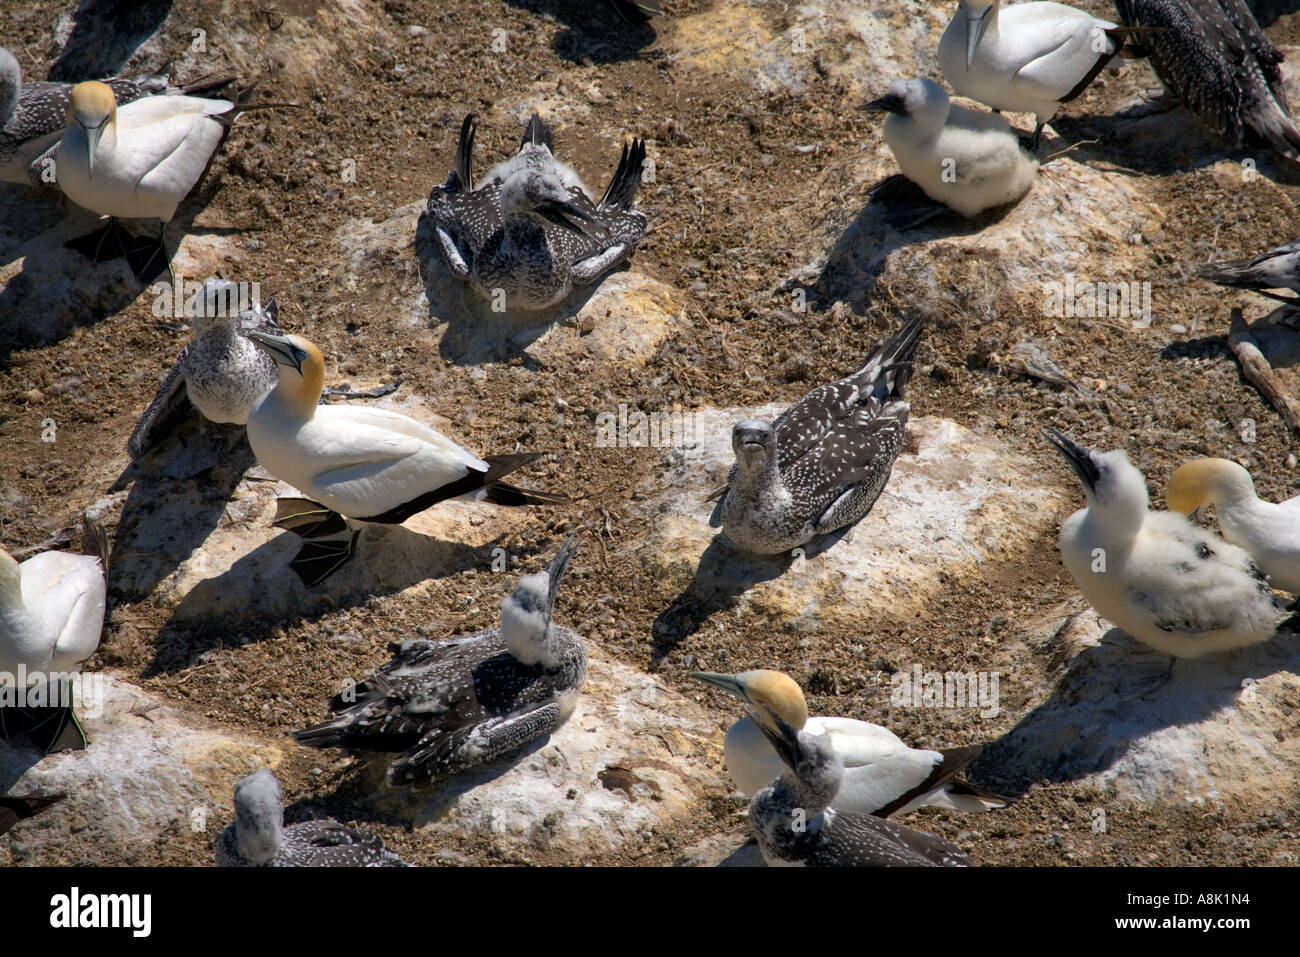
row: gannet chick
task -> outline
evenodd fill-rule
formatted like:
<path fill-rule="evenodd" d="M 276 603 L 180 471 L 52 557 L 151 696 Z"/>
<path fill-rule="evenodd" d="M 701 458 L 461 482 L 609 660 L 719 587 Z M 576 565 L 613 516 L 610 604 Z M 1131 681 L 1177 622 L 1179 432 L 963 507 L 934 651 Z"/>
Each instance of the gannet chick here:
<path fill-rule="evenodd" d="M 757 724 L 785 765 L 779 778 L 759 791 L 750 802 L 749 817 L 765 861 L 771 866 L 843 867 L 878 866 L 973 866 L 973 862 L 955 846 L 935 835 L 906 828 L 881 817 L 838 810 L 832 806 L 844 774 L 842 761 L 823 736 L 797 730 L 769 708 L 756 709 Z"/>
<path fill-rule="evenodd" d="M 54 185 L 54 180 L 44 175 L 46 162 L 53 158 L 65 128 L 68 101 L 74 85 L 70 83 L 39 81 L 23 83 L 21 67 L 9 51 L 0 46 L 0 181 L 24 184 Z M 142 74 L 134 77 L 116 77 L 103 81 L 113 89 L 117 103 L 123 105 L 148 96 L 200 93 L 229 85 L 233 77 L 224 77 L 181 87 L 170 87 L 169 76 L 160 74 Z"/>
<path fill-rule="evenodd" d="M 782 762 L 759 725 L 764 707 L 770 709 L 796 730 L 823 738 L 844 765 L 843 779 L 831 804 L 836 810 L 887 817 L 928 805 L 964 811 L 985 811 L 1006 806 L 1011 801 L 956 778 L 981 753 L 981 746 L 939 751 L 910 748 L 888 729 L 864 721 L 832 717 L 809 717 L 806 700 L 798 684 L 786 674 L 771 670 L 754 670 L 737 674 L 691 673 L 691 677 L 721 689 L 746 702 L 750 716 L 742 718 L 729 728 L 724 743 L 726 766 L 744 796 L 751 797 L 781 774 Z"/>
<path fill-rule="evenodd" d="M 1085 597 L 1098 613 L 1137 639 L 1158 650 L 1176 657 L 1189 657 L 1247 646 L 1268 640 L 1287 616 L 1250 554 L 1172 512 L 1148 511 L 1148 495 L 1144 479 L 1122 450 L 1101 453 L 1079 446 L 1056 430 L 1048 430 L 1049 440 L 1067 459 L 1083 483 L 1088 505 L 1063 521 L 1059 540 L 1063 561 Z"/>
<path fill-rule="evenodd" d="M 186 397 L 208 422 L 246 425 L 252 405 L 277 383 L 277 362 L 247 336 L 254 331 L 277 335 L 283 333 L 278 323 L 279 306 L 273 298 L 235 315 L 225 306 L 234 302 L 234 282 L 209 278 L 200 290 L 204 305 L 190 320 L 194 334 L 132 431 L 126 447 L 131 458 L 137 460 L 159 444 L 187 411 Z"/>
<path fill-rule="evenodd" d="M 925 320 L 912 320 L 886 342 L 875 346 L 859 372 L 813 390 L 770 423 L 748 419 L 735 424 L 732 442 L 736 460 L 722 494 L 720 517 L 725 534 L 736 546 L 756 554 L 777 554 L 805 544 L 815 537 L 854 524 L 868 512 L 885 486 L 904 440 L 909 405 L 902 394 Z"/>
<path fill-rule="evenodd" d="M 443 257 L 454 274 L 470 283 L 483 297 L 512 311 L 545 309 L 561 301 L 576 286 L 591 284 L 630 256 L 646 230 L 646 216 L 633 208 L 645 158 L 644 142 L 636 140 L 624 146 L 619 165 L 602 199 L 597 204 L 574 170 L 555 158 L 551 131 L 537 114 L 529 120 L 519 152 L 489 171 L 486 182 L 475 188 L 470 165 L 477 119 L 473 114 L 466 117 L 461 129 L 456 166 L 446 184 L 433 189 L 427 207 Z"/>
<path fill-rule="evenodd" d="M 1240 147 L 1257 138 L 1288 159 L 1300 162 L 1300 133 L 1289 113 L 1280 66 L 1284 58 L 1257 23 L 1244 0 L 1115 0 L 1120 17 L 1126 24 L 1163 28 L 1144 37 L 1142 43 L 1162 84 L 1207 125 L 1234 146 Z"/>
<path fill-rule="evenodd" d="M 234 792 L 235 820 L 220 834 L 215 851 L 215 864 L 221 867 L 408 867 L 395 853 L 385 849 L 379 836 L 328 819 L 308 821 L 285 826 L 281 786 L 271 770 L 264 768 L 239 780 Z"/>
<path fill-rule="evenodd" d="M 1171 511 L 1190 515 L 1204 505 L 1212 504 L 1221 533 L 1226 541 L 1247 550 L 1274 588 L 1300 595 L 1300 495 L 1277 504 L 1259 500 L 1250 472 L 1237 463 L 1221 458 L 1200 458 L 1182 464 L 1173 474 L 1166 489 L 1166 501 Z"/>
<path fill-rule="evenodd" d="M 1036 150 L 1043 127 L 1064 104 L 1077 98 L 1122 49 L 1128 29 L 1062 3 L 1032 2 L 1003 6 L 1002 0 L 961 0 L 939 43 L 938 58 L 944 77 L 956 92 L 998 110 L 1036 114 L 1036 127 L 1027 148 Z"/>
<path fill-rule="evenodd" d="M 49 795 L 37 795 L 22 797 L 12 795 L 0 796 L 0 836 L 14 827 L 19 821 L 30 818 L 66 798 L 66 794 L 60 793 Z"/>
<path fill-rule="evenodd" d="M 1300 308 L 1300 297 L 1279 295 L 1265 291 L 1272 289 L 1288 289 L 1300 294 L 1300 238 L 1251 258 L 1193 265 L 1196 276 L 1224 286 L 1250 289 L 1268 297 Z"/>
<path fill-rule="evenodd" d="M 147 97 L 119 107 L 112 88 L 100 81 L 78 83 L 69 94 L 66 129 L 57 156 L 57 178 L 60 188 L 75 203 L 91 211 L 114 218 L 159 219 L 163 225 L 157 244 L 150 243 L 144 257 L 135 249 L 129 257 L 138 279 L 145 283 L 165 265 L 170 272 L 170 257 L 166 249 L 166 229 L 181 202 L 201 179 L 235 119 L 251 106 L 251 87 L 239 92 L 234 101 L 186 96 Z M 74 247 L 97 259 L 102 256 L 109 231 L 73 241 Z"/>
<path fill-rule="evenodd" d="M 538 459 L 542 453 L 515 453 L 478 458 L 436 430 L 400 413 L 371 407 L 318 406 L 323 387 L 324 363 L 319 349 L 304 337 L 251 331 L 246 334 L 283 368 L 276 386 L 252 404 L 247 421 L 248 441 L 259 462 L 276 477 L 300 490 L 308 499 L 280 499 L 276 524 L 309 538 L 344 530 L 344 517 L 363 523 L 400 524 L 413 515 L 450 498 L 482 500 L 508 506 L 568 503 L 567 496 L 520 488 L 501 481 L 504 476 Z M 313 585 L 325 579 L 353 556 L 359 530 L 346 541 L 308 543 L 290 564 L 306 584 Z"/>
<path fill-rule="evenodd" d="M 558 729 L 572 713 L 585 680 L 588 658 L 583 640 L 574 630 L 552 623 L 558 587 L 577 547 L 571 537 L 543 572 L 522 576 L 515 590 L 503 600 L 500 627 L 440 642 L 419 639 L 389 646 L 395 657 L 346 695 L 335 696 L 329 706 L 339 717 L 294 734 L 301 743 L 316 747 L 342 747 L 366 751 L 401 753 L 388 770 L 393 783 L 423 782 L 459 773 L 516 752 L 532 741 Z"/>
<path fill-rule="evenodd" d="M 1039 163 L 1022 149 L 1006 120 L 999 116 L 970 110 L 951 104 L 945 91 L 937 83 L 925 78 L 893 82 L 888 95 L 864 105 L 866 109 L 891 113 L 883 123 L 883 134 L 904 176 L 918 185 L 930 198 L 969 218 L 986 210 L 1017 201 L 1031 189 Z"/>

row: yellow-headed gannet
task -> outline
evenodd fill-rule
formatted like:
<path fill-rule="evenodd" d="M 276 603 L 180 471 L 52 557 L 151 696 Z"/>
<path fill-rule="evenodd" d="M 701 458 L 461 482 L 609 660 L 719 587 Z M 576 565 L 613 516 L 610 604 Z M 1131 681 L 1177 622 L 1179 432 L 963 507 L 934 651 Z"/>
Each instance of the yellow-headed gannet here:
<path fill-rule="evenodd" d="M 1277 504 L 1259 500 L 1251 474 L 1238 463 L 1220 458 L 1202 458 L 1183 463 L 1173 474 L 1166 489 L 1166 501 L 1171 511 L 1190 515 L 1204 505 L 1213 504 L 1219 527 L 1225 540 L 1248 551 L 1274 587 L 1300 596 L 1300 495 Z"/>
<path fill-rule="evenodd" d="M 470 164 L 477 119 L 472 113 L 463 121 L 455 169 L 445 185 L 433 189 L 427 207 L 443 257 L 454 274 L 469 281 L 485 298 L 495 301 L 502 295 L 507 310 L 535 310 L 550 307 L 565 297 L 574 285 L 588 285 L 630 256 L 646 230 L 646 217 L 633 207 L 645 157 L 645 146 L 639 139 L 624 147 L 619 165 L 602 199 L 597 204 L 574 170 L 554 157 L 551 131 L 537 114 L 529 120 L 519 152 L 489 171 L 486 181 L 475 188 Z"/>
<path fill-rule="evenodd" d="M 0 836 L 12 828 L 21 820 L 30 818 L 66 798 L 66 793 L 47 795 L 35 795 L 22 797 L 13 795 L 0 796 Z"/>
<path fill-rule="evenodd" d="M 694 673 L 690 676 L 728 692 L 747 704 L 750 715 L 734 723 L 726 734 L 724 746 L 727 769 L 743 794 L 751 797 L 781 774 L 782 764 L 759 725 L 762 708 L 770 708 L 793 728 L 824 739 L 844 764 L 844 776 L 832 805 L 836 810 L 886 817 L 928 805 L 964 811 L 985 811 L 1006 806 L 1010 801 L 956 778 L 981 752 L 981 745 L 943 751 L 912 749 L 886 728 L 860 720 L 831 717 L 809 717 L 806 700 L 798 684 L 786 674 L 772 670 L 755 670 L 734 674 Z"/>
<path fill-rule="evenodd" d="M 989 209 L 1017 201 L 1031 189 L 1039 162 L 1024 151 L 1006 120 L 997 115 L 973 111 L 951 104 L 945 90 L 932 80 L 922 78 L 893 82 L 888 95 L 864 105 L 864 109 L 889 112 L 883 124 L 883 137 L 894 155 L 902 174 L 922 189 L 929 198 L 969 218 Z"/>
<path fill-rule="evenodd" d="M 756 709 L 757 724 L 785 766 L 780 777 L 757 793 L 750 802 L 749 818 L 765 861 L 771 866 L 843 867 L 878 866 L 973 866 L 973 862 L 958 848 L 933 834 L 916 831 L 874 815 L 837 810 L 833 804 L 844 773 L 842 761 L 823 736 L 797 730 L 769 708 Z"/>
<path fill-rule="evenodd" d="M 417 639 L 389 646 L 396 656 L 346 696 L 338 695 L 329 704 L 339 717 L 294 734 L 300 742 L 312 746 L 400 753 L 388 772 L 395 783 L 423 782 L 455 774 L 511 754 L 561 726 L 572 713 L 585 680 L 588 658 L 583 640 L 574 630 L 552 623 L 559 584 L 577 547 L 571 537 L 544 571 L 521 577 L 516 589 L 502 601 L 501 626 L 467 636 L 440 641 Z"/>
<path fill-rule="evenodd" d="M 1287 289 L 1300 294 L 1300 238 L 1251 258 L 1193 265 L 1196 276 L 1224 286 L 1251 289 L 1265 296 L 1293 306 L 1300 307 L 1300 297 L 1279 295 L 1266 291 L 1272 289 Z"/>
<path fill-rule="evenodd" d="M 1063 561 L 1084 596 L 1098 613 L 1137 639 L 1158 650 L 1176 657 L 1189 657 L 1251 645 L 1271 639 L 1287 614 L 1249 554 L 1175 513 L 1149 510 L 1145 479 L 1122 450 L 1101 453 L 1080 446 L 1053 429 L 1047 436 L 1072 466 L 1084 486 L 1088 505 L 1063 521 L 1059 541 Z"/>
<path fill-rule="evenodd" d="M 741 548 L 760 555 L 786 552 L 819 536 L 853 524 L 868 512 L 885 486 L 904 440 L 909 404 L 902 394 L 925 320 L 914 318 L 890 339 L 875 346 L 858 372 L 813 390 L 771 422 L 744 420 L 734 425 L 732 442 L 736 460 L 722 495 L 720 517 L 726 536 Z"/>
<path fill-rule="evenodd" d="M 251 87 L 239 92 L 234 100 L 179 96 L 146 97 L 119 107 L 112 88 L 103 82 L 89 81 L 75 85 L 68 99 L 66 131 L 59 145 L 56 165 L 58 185 L 73 202 L 91 211 L 112 218 L 106 229 L 68 244 L 94 258 L 120 252 L 109 244 L 125 245 L 116 231 L 116 218 L 159 219 L 163 225 L 158 242 L 147 244 L 147 251 L 127 250 L 137 278 L 146 283 L 165 265 L 170 272 L 170 258 L 165 247 L 166 229 L 179 205 L 201 179 L 237 116 L 250 108 Z"/>
<path fill-rule="evenodd" d="M 67 107 L 73 83 L 38 81 L 23 83 L 21 68 L 9 50 L 0 47 L 0 181 L 17 183 L 54 186 L 54 179 L 47 171 L 47 164 L 54 159 L 67 122 Z M 172 87 L 166 74 L 143 74 L 135 77 L 116 77 L 103 81 L 113 89 L 117 103 L 121 105 L 149 96 L 204 93 L 229 85 L 233 78 L 228 76 L 181 87 Z"/>
<path fill-rule="evenodd" d="M 366 407 L 318 406 L 323 387 L 324 363 L 319 349 L 304 337 L 251 331 L 247 335 L 283 367 L 277 385 L 253 404 L 246 423 L 249 442 L 259 462 L 275 476 L 300 490 L 308 499 L 281 499 L 277 523 L 309 538 L 344 530 L 344 518 L 366 523 L 399 524 L 411 516 L 451 497 L 484 500 L 507 506 L 568 503 L 566 496 L 520 488 L 500 481 L 506 475 L 538 459 L 542 453 L 520 453 L 490 456 L 480 459 L 434 429 L 398 412 Z M 334 572 L 354 554 L 359 529 L 347 541 L 309 542 L 291 564 L 304 582 L 312 586 Z"/>
<path fill-rule="evenodd" d="M 1281 67 L 1283 56 L 1260 27 L 1244 0 L 1115 0 L 1121 19 L 1127 24 L 1159 29 L 1146 34 L 1141 41 L 1162 84 L 1209 127 L 1238 148 L 1258 139 L 1288 159 L 1300 162 L 1300 134 L 1289 112 Z"/>
<path fill-rule="evenodd" d="M 938 59 L 945 78 L 956 92 L 998 110 L 1036 114 L 1036 127 L 1027 148 L 1036 150 L 1043 125 L 1053 117 L 1062 104 L 1077 98 L 1122 48 L 1127 29 L 1065 4 L 1050 2 L 1026 2 L 1003 7 L 1002 0 L 961 0 L 939 43 Z"/>
<path fill-rule="evenodd" d="M 282 789 L 271 770 L 264 768 L 239 780 L 234 793 L 235 819 L 221 834 L 216 845 L 215 864 L 222 867 L 408 867 L 395 853 L 386 850 L 379 836 L 328 819 L 312 820 L 285 826 Z"/>

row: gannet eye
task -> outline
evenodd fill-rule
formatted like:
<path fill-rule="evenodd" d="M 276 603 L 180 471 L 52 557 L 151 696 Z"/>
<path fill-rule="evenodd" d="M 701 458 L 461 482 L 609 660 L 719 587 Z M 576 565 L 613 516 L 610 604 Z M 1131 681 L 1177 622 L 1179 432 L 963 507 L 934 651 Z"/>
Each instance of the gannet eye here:
<path fill-rule="evenodd" d="M 296 361 L 300 363 L 306 359 L 308 355 L 304 350 L 294 347 L 294 357 Z"/>

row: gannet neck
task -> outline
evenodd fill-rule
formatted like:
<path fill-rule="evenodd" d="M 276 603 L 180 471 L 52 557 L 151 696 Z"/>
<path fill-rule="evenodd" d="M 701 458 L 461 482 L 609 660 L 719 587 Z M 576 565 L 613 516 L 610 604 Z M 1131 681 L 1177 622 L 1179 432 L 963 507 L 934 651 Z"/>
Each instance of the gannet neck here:
<path fill-rule="evenodd" d="M 17 610 L 23 607 L 20 564 L 5 550 L 0 547 L 0 611 Z"/>
<path fill-rule="evenodd" d="M 21 92 L 22 82 L 21 68 L 17 60 L 8 50 L 0 46 L 0 127 L 15 113 Z"/>
<path fill-rule="evenodd" d="M 839 790 L 843 779 L 844 769 L 842 761 L 832 748 L 818 736 L 803 732 L 798 732 L 798 745 L 801 759 L 792 772 L 800 804 L 809 818 L 823 813 L 831 804 Z"/>
<path fill-rule="evenodd" d="M 251 330 L 246 336 L 273 357 L 278 365 L 285 368 L 271 394 L 272 399 L 283 409 L 296 419 L 306 421 L 313 418 L 323 390 L 324 376 L 324 358 L 314 343 L 304 337 L 296 335 L 279 336 Z"/>
<path fill-rule="evenodd" d="M 240 854 L 247 861 L 254 864 L 263 864 L 271 860 L 279 853 L 283 840 L 283 796 L 279 783 L 269 769 L 264 768 L 240 780 L 235 792 L 236 832 Z"/>
<path fill-rule="evenodd" d="M 1249 508 L 1259 501 L 1253 480 L 1249 472 L 1238 463 L 1220 458 L 1203 458 L 1186 462 L 1174 471 L 1166 490 L 1166 500 L 1170 510 L 1182 514 L 1190 514 L 1206 503 L 1214 504 L 1217 510 Z"/>
<path fill-rule="evenodd" d="M 561 664 L 556 641 L 552 633 L 553 602 L 550 596 L 550 577 L 545 571 L 521 577 L 515 590 L 504 598 L 502 604 L 501 635 L 512 655 L 523 664 L 554 668 Z"/>

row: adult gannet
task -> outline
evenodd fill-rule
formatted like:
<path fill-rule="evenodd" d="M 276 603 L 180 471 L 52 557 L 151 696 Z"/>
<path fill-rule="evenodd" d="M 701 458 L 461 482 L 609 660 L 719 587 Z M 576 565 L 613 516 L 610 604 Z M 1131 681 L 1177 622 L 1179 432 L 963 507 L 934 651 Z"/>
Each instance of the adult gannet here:
<path fill-rule="evenodd" d="M 58 793 L 50 795 L 37 795 L 22 797 L 12 795 L 0 796 L 0 835 L 6 833 L 21 820 L 30 818 L 66 798 L 66 794 Z"/>
<path fill-rule="evenodd" d="M 1053 2 L 1026 2 L 1003 7 L 1002 0 L 961 0 L 939 43 L 938 59 L 945 78 L 956 92 L 998 110 L 1036 114 L 1036 127 L 1027 148 L 1036 150 L 1043 127 L 1064 104 L 1078 97 L 1122 48 L 1128 29 L 1070 6 Z"/>
<path fill-rule="evenodd" d="M 100 81 L 77 83 L 68 98 L 66 131 L 59 145 L 56 167 L 58 185 L 75 204 L 111 218 L 104 230 L 69 244 L 97 260 L 116 234 L 115 218 L 159 219 L 163 226 L 157 243 L 148 243 L 143 255 L 140 248 L 128 251 L 138 280 L 146 282 L 165 264 L 170 274 L 171 266 L 165 244 L 167 227 L 179 205 L 201 179 L 235 119 L 246 110 L 282 104 L 249 104 L 252 87 L 239 91 L 234 100 L 179 96 L 146 97 L 119 107 L 111 87 Z"/>
<path fill-rule="evenodd" d="M 1225 540 L 1246 550 L 1269 579 L 1271 586 L 1300 596 L 1300 495 L 1277 504 L 1259 500 L 1250 472 L 1236 462 L 1220 458 L 1200 458 L 1182 464 L 1173 474 L 1166 489 L 1166 501 L 1171 511 L 1190 515 L 1203 505 L 1212 504 L 1219 527 Z"/>
<path fill-rule="evenodd" d="M 981 745 L 941 751 L 913 749 L 887 729 L 864 721 L 832 717 L 809 717 L 806 700 L 798 684 L 786 674 L 771 670 L 754 670 L 736 674 L 694 673 L 690 676 L 732 694 L 747 704 L 750 717 L 743 717 L 729 728 L 724 743 L 726 766 L 745 797 L 751 797 L 781 774 L 782 763 L 758 724 L 763 707 L 771 709 L 794 728 L 825 739 L 844 764 L 844 776 L 832 806 L 838 810 L 886 817 L 928 805 L 966 811 L 985 811 L 1006 806 L 1010 800 L 958 780 L 957 776 L 981 753 Z"/>
<path fill-rule="evenodd" d="M 754 710 L 758 726 L 784 764 L 780 777 L 754 795 L 749 807 L 749 818 L 765 861 L 771 866 L 845 867 L 872 866 L 973 866 L 973 862 L 955 846 L 933 834 L 912 830 L 878 816 L 837 810 L 833 805 L 844 774 L 843 762 L 824 736 L 797 730 L 768 707 Z"/>
<path fill-rule="evenodd" d="M 1300 306 L 1300 297 L 1279 295 L 1266 291 L 1272 289 L 1288 289 L 1300 294 L 1300 238 L 1251 258 L 1193 265 L 1196 276 L 1224 286 L 1251 289 L 1267 297 L 1295 306 Z"/>
<path fill-rule="evenodd" d="M 969 218 L 984 211 L 1019 200 L 1032 187 L 1039 162 L 1024 151 L 1004 117 L 975 111 L 951 104 L 945 90 L 932 80 L 922 78 L 893 82 L 888 95 L 866 104 L 862 108 L 890 113 L 883 123 L 883 135 L 904 175 L 922 189 L 928 197 Z"/>
<path fill-rule="evenodd" d="M 46 163 L 54 157 L 66 126 L 67 107 L 73 83 L 38 81 L 23 83 L 21 67 L 9 51 L 0 46 L 0 181 L 25 184 L 54 185 L 54 181 L 45 175 Z M 123 105 L 142 98 L 157 95 L 193 94 L 215 90 L 228 85 L 234 79 L 228 76 L 181 87 L 171 87 L 168 74 L 142 74 L 134 77 L 116 77 L 103 81 L 113 89 L 117 103 Z"/>
<path fill-rule="evenodd" d="M 1256 137 L 1292 161 L 1300 161 L 1300 133 L 1290 115 L 1280 65 L 1284 58 L 1260 27 L 1243 0 L 1115 0 L 1121 18 L 1126 24 L 1163 28 L 1144 37 L 1142 43 L 1161 82 L 1209 127 L 1238 148 Z"/>
<path fill-rule="evenodd" d="M 89 526 L 100 553 L 99 557 L 50 551 L 41 553 L 20 564 L 0 547 L 0 738 L 24 736 L 43 751 L 84 746 L 85 741 L 66 695 L 67 676 L 79 670 L 79 665 L 99 647 L 106 604 L 104 565 L 108 544 L 101 526 Z M 28 700 L 35 686 L 47 687 L 47 699 L 34 703 Z M 20 687 L 20 677 L 25 675 L 33 684 Z M 23 691 L 23 700 L 5 700 Z"/>
<path fill-rule="evenodd" d="M 465 118 L 461 129 L 456 166 L 446 184 L 433 189 L 427 207 L 444 258 L 455 275 L 466 279 L 486 298 L 511 310 L 540 310 L 556 304 L 576 285 L 590 284 L 630 256 L 646 230 L 646 216 L 633 208 L 645 158 L 644 142 L 636 140 L 624 146 L 619 166 L 598 205 L 575 171 L 554 157 L 551 131 L 537 114 L 530 119 L 518 153 L 490 170 L 486 182 L 475 188 L 471 170 L 471 157 L 477 120 L 473 113 Z"/>
<path fill-rule="evenodd" d="M 338 747 L 400 754 L 388 771 L 394 783 L 423 782 L 461 772 L 515 752 L 561 726 L 571 714 L 586 678 L 587 654 L 583 640 L 575 631 L 552 622 L 558 587 L 577 546 L 571 536 L 544 571 L 522 577 L 515 590 L 502 601 L 501 627 L 443 641 L 415 640 L 389 646 L 396 656 L 346 695 L 335 696 L 329 706 L 339 717 L 294 734 L 301 743 L 316 747 Z"/>
<path fill-rule="evenodd" d="M 1145 480 L 1123 451 L 1098 452 L 1079 446 L 1056 430 L 1048 430 L 1049 441 L 1066 457 L 1084 485 L 1088 505 L 1063 521 L 1059 540 L 1063 561 L 1085 597 L 1101 615 L 1137 639 L 1158 650 L 1177 657 L 1189 657 L 1256 644 L 1270 639 L 1287 615 L 1249 554 L 1175 513 L 1149 510 Z"/>
<path fill-rule="evenodd" d="M 234 282 L 209 278 L 201 289 L 203 305 L 190 320 L 194 334 L 132 431 L 126 447 L 131 458 L 138 459 L 158 444 L 186 411 L 185 397 L 210 422 L 246 425 L 252 405 L 275 385 L 278 378 L 277 363 L 247 336 L 254 331 L 277 335 L 283 333 L 278 323 L 279 308 L 275 298 L 234 315 L 228 307 L 233 301 Z"/>
<path fill-rule="evenodd" d="M 234 793 L 235 819 L 220 835 L 215 848 L 215 864 L 221 867 L 408 867 L 395 853 L 385 849 L 379 836 L 328 819 L 307 821 L 284 826 L 283 797 L 279 782 L 269 769 L 264 768 L 239 780 Z"/>
<path fill-rule="evenodd" d="M 542 453 L 515 453 L 478 458 L 436 430 L 400 413 L 370 407 L 318 406 L 323 387 L 324 363 L 319 349 L 304 337 L 251 331 L 246 334 L 284 368 L 276 385 L 252 405 L 247 420 L 248 440 L 260 464 L 278 478 L 299 489 L 308 499 L 284 498 L 278 503 L 277 524 L 310 539 L 345 529 L 344 518 L 363 523 L 400 524 L 413 515 L 449 498 L 488 500 L 502 506 L 568 503 L 567 496 L 520 488 L 501 481 L 504 476 L 538 459 Z M 308 586 L 322 581 L 353 556 L 359 532 L 355 530 L 347 541 L 309 542 L 291 564 Z"/>
<path fill-rule="evenodd" d="M 884 488 L 903 443 L 909 407 L 902 393 L 925 320 L 913 319 L 885 343 L 876 345 L 859 372 L 813 390 L 771 422 L 744 420 L 734 425 L 732 443 L 737 458 L 721 495 L 720 519 L 728 539 L 756 555 L 786 552 L 819 536 L 853 524 L 868 512 Z"/>

